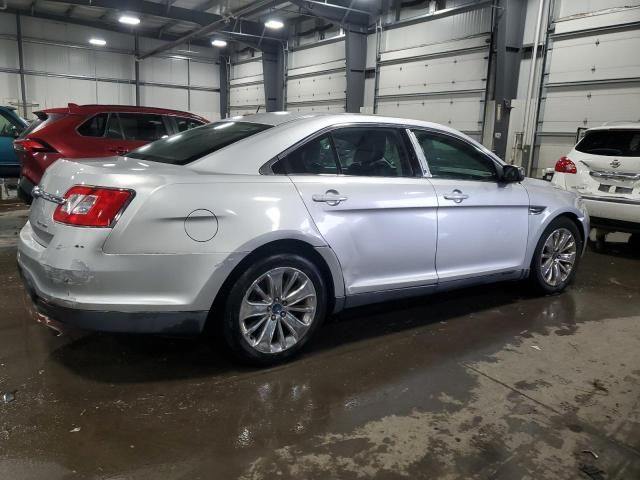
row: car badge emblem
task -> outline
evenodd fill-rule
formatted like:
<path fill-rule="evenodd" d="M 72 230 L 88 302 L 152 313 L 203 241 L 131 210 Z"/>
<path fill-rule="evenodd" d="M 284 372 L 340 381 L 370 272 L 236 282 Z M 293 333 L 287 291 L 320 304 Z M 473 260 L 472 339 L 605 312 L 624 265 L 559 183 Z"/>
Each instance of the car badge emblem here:
<path fill-rule="evenodd" d="M 611 167 L 613 168 L 617 168 L 621 165 L 619 160 L 618 159 L 614 159 L 610 164 Z"/>

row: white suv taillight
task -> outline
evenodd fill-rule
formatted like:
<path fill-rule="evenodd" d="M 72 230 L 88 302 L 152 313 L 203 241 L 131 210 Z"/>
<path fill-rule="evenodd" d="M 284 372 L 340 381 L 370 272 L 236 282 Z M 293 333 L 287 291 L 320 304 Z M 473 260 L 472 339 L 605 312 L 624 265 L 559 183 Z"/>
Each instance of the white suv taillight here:
<path fill-rule="evenodd" d="M 57 207 L 53 216 L 54 221 L 65 224 L 88 227 L 110 227 L 122 212 L 134 194 L 133 190 L 84 186 L 73 186 L 64 195 L 65 203 Z"/>
<path fill-rule="evenodd" d="M 577 172 L 577 168 L 574 162 L 566 156 L 562 156 L 555 164 L 555 172 L 563 173 L 576 174 Z"/>

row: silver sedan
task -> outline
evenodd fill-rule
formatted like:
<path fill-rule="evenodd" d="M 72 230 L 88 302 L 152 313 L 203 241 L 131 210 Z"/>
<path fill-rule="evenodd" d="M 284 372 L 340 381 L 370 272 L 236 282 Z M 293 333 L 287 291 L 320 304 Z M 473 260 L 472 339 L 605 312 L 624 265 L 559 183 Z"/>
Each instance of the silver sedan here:
<path fill-rule="evenodd" d="M 29 220 L 19 235 L 18 262 L 39 320 L 57 330 L 70 326 L 103 331 L 159 333 L 200 333 L 206 325 L 222 333 L 234 353 L 254 363 L 267 364 L 288 359 L 307 343 L 327 315 L 347 307 L 417 295 L 486 282 L 526 279 L 543 294 L 562 291 L 573 279 L 588 234 L 589 218 L 579 197 L 545 182 L 524 178 L 520 168 L 506 164 L 474 140 L 455 130 L 427 122 L 361 115 L 295 114 L 280 112 L 224 120 L 165 138 L 120 157 L 55 162 L 36 189 Z"/>

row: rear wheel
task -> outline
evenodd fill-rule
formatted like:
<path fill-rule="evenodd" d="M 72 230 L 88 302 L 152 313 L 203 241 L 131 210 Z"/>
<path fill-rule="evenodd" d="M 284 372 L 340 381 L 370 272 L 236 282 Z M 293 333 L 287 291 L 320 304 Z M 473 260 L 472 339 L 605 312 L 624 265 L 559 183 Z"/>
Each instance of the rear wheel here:
<path fill-rule="evenodd" d="M 262 365 L 273 364 L 287 360 L 303 348 L 325 317 L 327 300 L 325 283 L 317 267 L 307 259 L 298 255 L 276 254 L 257 261 L 239 277 L 231 288 L 226 305 L 224 317 L 224 336 L 232 351 L 243 360 Z"/>
<path fill-rule="evenodd" d="M 582 242 L 576 225 L 567 218 L 561 217 L 553 221 L 545 230 L 541 236 L 534 253 L 530 270 L 530 280 L 536 289 L 546 294 L 557 293 L 565 289 L 571 282 L 575 276 L 580 255 L 582 251 Z"/>

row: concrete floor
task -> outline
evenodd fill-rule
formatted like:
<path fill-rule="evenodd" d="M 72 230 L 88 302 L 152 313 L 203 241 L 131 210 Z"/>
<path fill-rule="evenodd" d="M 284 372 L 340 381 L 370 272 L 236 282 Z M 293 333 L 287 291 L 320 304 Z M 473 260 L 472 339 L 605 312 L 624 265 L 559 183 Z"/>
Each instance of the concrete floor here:
<path fill-rule="evenodd" d="M 532 298 L 521 284 L 503 284 L 351 310 L 327 322 L 308 354 L 289 364 L 266 370 L 242 369 L 205 341 L 79 333 L 57 338 L 28 318 L 15 266 L 15 230 L 25 221 L 24 213 L 0 207 L 0 392 L 16 391 L 14 401 L 0 404 L 0 479 L 201 479 L 342 478 L 640 479 L 640 258 L 620 245 L 610 245 L 606 254 L 587 253 L 574 286 L 561 296 Z"/>

